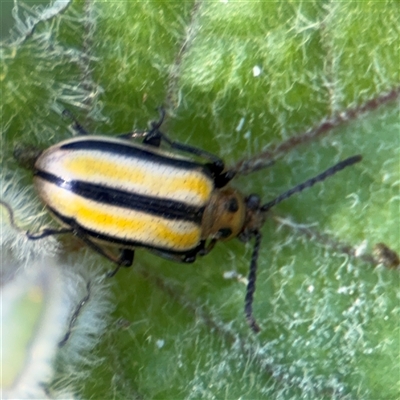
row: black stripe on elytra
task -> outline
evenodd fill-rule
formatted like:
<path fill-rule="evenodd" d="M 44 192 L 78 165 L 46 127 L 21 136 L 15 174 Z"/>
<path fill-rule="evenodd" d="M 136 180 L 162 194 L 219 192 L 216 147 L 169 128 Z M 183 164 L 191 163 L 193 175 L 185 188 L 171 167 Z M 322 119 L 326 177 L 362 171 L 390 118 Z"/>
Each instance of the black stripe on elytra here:
<path fill-rule="evenodd" d="M 117 246 L 122 249 L 125 248 L 135 248 L 140 247 L 150 249 L 157 250 L 164 253 L 174 255 L 185 255 L 192 252 L 197 253 L 194 249 L 205 247 L 199 242 L 193 249 L 189 249 L 184 251 L 175 251 L 168 248 L 133 240 L 128 240 L 104 234 L 84 227 L 78 224 L 74 218 L 65 217 L 65 216 L 59 213 L 52 208 L 48 206 L 49 211 L 59 220 L 65 224 L 73 229 L 78 237 L 83 235 L 88 237 L 88 238 L 100 240 Z"/>
<path fill-rule="evenodd" d="M 84 198 L 92 200 L 96 202 L 109 205 L 134 210 L 168 219 L 188 221 L 200 224 L 205 207 L 199 207 L 191 206 L 181 202 L 161 198 L 145 196 L 130 192 L 81 181 L 66 181 L 59 177 L 41 170 L 36 170 L 35 176 L 54 184 L 75 194 Z"/>
<path fill-rule="evenodd" d="M 60 146 L 60 150 L 75 150 L 98 151 L 106 154 L 109 153 L 131 158 L 139 159 L 155 163 L 161 165 L 166 165 L 182 169 L 191 170 L 200 168 L 205 174 L 211 178 L 211 174 L 206 165 L 189 160 L 174 158 L 167 155 L 163 155 L 152 151 L 149 149 L 112 141 L 108 141 L 106 137 L 105 139 L 71 141 Z"/>

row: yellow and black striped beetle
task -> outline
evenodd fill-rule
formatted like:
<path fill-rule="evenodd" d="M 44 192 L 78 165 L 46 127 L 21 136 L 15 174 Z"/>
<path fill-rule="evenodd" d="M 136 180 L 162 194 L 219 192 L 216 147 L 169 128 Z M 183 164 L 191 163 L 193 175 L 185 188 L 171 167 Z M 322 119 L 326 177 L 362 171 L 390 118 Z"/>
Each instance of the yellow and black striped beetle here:
<path fill-rule="evenodd" d="M 132 265 L 135 248 L 145 248 L 163 257 L 186 263 L 194 262 L 197 256 L 207 254 L 219 240 L 227 240 L 236 237 L 245 242 L 255 238 L 251 259 L 245 303 L 245 316 L 252 330 L 258 333 L 260 329 L 251 311 L 256 280 L 257 262 L 262 235 L 260 231 L 269 209 L 292 195 L 312 186 L 341 170 L 361 160 L 361 156 L 357 155 L 340 162 L 322 173 L 298 185 L 265 204 L 261 204 L 259 196 L 254 194 L 245 196 L 228 185 L 236 173 L 226 169 L 224 163 L 219 157 L 198 148 L 172 141 L 159 130 L 164 118 L 163 111 L 160 120 L 152 125 L 148 131 L 124 134 L 113 138 L 105 136 L 89 135 L 75 119 L 73 126 L 79 135 L 28 156 L 17 150 L 15 156 L 25 163 L 31 162 L 34 172 L 34 183 L 41 199 L 55 219 L 62 225 L 61 229 L 44 229 L 34 234 L 27 232 L 29 239 L 40 239 L 50 235 L 65 233 L 73 233 L 94 250 L 117 264 L 116 269 L 108 276 L 113 276 L 120 267 Z M 110 246 L 121 250 L 118 258 L 106 248 Z M 174 151 L 168 152 L 159 148 L 163 141 Z M 140 138 L 144 141 L 139 144 L 131 140 Z M 12 210 L 8 208 L 13 222 Z M 184 157 L 178 153 L 190 154 Z"/>

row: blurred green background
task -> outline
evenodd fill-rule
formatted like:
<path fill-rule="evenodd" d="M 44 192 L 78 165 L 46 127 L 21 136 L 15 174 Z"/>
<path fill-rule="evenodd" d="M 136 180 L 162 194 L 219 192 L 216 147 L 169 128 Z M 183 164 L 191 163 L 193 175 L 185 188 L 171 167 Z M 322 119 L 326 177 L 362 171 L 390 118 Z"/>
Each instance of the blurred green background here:
<path fill-rule="evenodd" d="M 322 240 L 302 235 L 298 228 L 306 226 L 369 255 L 375 243 L 382 241 L 399 252 L 399 116 L 397 100 L 368 111 L 331 131 L 329 135 L 290 150 L 272 168 L 236 179 L 234 185 L 246 194 L 258 193 L 266 201 L 351 154 L 363 154 L 363 162 L 277 207 L 273 215 L 291 223 L 284 225 L 269 217 L 263 229 L 264 238 L 259 259 L 259 275 L 254 305 L 255 314 L 264 330 L 256 337 L 250 332 L 243 316 L 244 281 L 224 279 L 223 273 L 231 270 L 246 276 L 252 249 L 236 240 L 219 244 L 211 254 L 192 265 L 180 265 L 161 259 L 145 251 L 137 251 L 134 268 L 119 272 L 110 288 L 116 308 L 111 323 L 92 340 L 98 345 L 87 354 L 93 365 L 69 364 L 65 358 L 59 363 L 53 387 L 71 386 L 83 398 L 242 399 L 395 399 L 400 396 L 399 273 L 352 256 Z M 69 122 L 60 116 L 62 108 L 69 108 L 90 131 L 110 135 L 144 127 L 157 116 L 156 107 L 167 103 L 170 111 L 164 129 L 173 138 L 221 155 L 230 166 L 240 159 L 256 157 L 260 152 L 311 129 L 325 119 L 359 106 L 399 87 L 399 11 L 398 2 L 262 2 L 74 1 L 65 11 L 37 24 L 35 32 L 2 48 L 2 165 L 5 176 L 3 183 L 25 197 L 16 211 L 19 220 L 37 230 L 30 217 L 42 208 L 32 189 L 32 175 L 19 167 L 11 155 L 16 142 L 46 147 L 70 136 Z M 72 238 L 62 242 L 60 257 L 88 269 L 94 266 L 108 270 L 112 266 L 91 251 L 71 244 Z M 188 32 L 194 34 L 173 80 L 179 52 Z M 42 213 L 42 224 L 51 221 Z M 171 93 L 176 106 L 167 97 Z"/>

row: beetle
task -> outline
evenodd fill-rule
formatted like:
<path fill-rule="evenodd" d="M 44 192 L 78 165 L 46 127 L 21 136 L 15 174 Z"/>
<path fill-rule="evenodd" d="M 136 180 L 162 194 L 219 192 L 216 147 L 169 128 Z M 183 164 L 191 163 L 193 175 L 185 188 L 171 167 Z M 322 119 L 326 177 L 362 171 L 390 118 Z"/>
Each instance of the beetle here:
<path fill-rule="evenodd" d="M 269 209 L 293 195 L 360 161 L 362 157 L 358 155 L 345 159 L 318 175 L 302 183 L 264 204 L 256 193 L 246 196 L 229 185 L 236 173 L 226 168 L 222 159 L 202 149 L 170 140 L 160 129 L 165 114 L 162 110 L 159 121 L 152 123 L 147 131 L 136 131 L 114 137 L 91 135 L 80 125 L 68 111 L 64 111 L 73 121 L 73 127 L 79 135 L 54 145 L 43 151 L 38 151 L 27 155 L 19 149 L 14 153 L 20 161 L 33 164 L 34 184 L 40 198 L 54 218 L 62 225 L 60 229 L 44 228 L 37 233 L 25 232 L 28 238 L 34 240 L 57 234 L 72 233 L 94 250 L 118 265 L 108 276 L 113 276 L 121 266 L 127 267 L 133 264 L 135 248 L 145 248 L 161 256 L 178 262 L 191 263 L 199 256 L 203 256 L 210 252 L 216 243 L 236 237 L 244 243 L 254 239 L 245 300 L 245 317 L 251 329 L 257 333 L 261 330 L 253 315 L 252 306 L 256 281 L 257 263 L 262 237 L 261 229 Z M 120 249 L 119 257 L 111 252 L 109 247 Z M 11 223 L 14 224 L 11 208 L 2 201 L 9 211 Z M 161 149 L 162 142 L 169 146 L 170 150 Z M 143 139 L 141 144 L 132 139 Z"/>

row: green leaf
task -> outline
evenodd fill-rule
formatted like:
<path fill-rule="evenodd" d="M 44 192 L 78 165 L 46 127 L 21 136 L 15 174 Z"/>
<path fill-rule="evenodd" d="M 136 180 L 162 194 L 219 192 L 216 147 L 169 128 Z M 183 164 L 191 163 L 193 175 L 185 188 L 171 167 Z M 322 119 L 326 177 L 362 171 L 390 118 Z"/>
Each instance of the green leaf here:
<path fill-rule="evenodd" d="M 136 252 L 134 268 L 118 272 L 112 286 L 116 304 L 115 323 L 106 330 L 96 351 L 104 362 L 88 370 L 83 380 L 74 383 L 82 398 L 230 398 L 310 399 L 333 398 L 393 399 L 400 397 L 399 271 L 382 266 L 372 254 L 374 245 L 381 242 L 400 253 L 399 226 L 399 54 L 399 11 L 398 2 L 271 2 L 265 1 L 175 2 L 75 1 L 71 3 L 55 2 L 51 7 L 32 10 L 19 6 L 15 32 L 2 46 L 1 101 L 3 171 L 16 171 L 4 175 L 21 189 L 32 184 L 29 173 L 19 168 L 12 156 L 14 144 L 22 142 L 46 147 L 70 136 L 69 122 L 59 114 L 64 107 L 72 111 L 80 122 L 92 132 L 112 135 L 136 129 L 145 129 L 149 121 L 157 119 L 156 107 L 163 105 L 169 113 L 163 129 L 172 139 L 198 146 L 223 157 L 232 166 L 241 159 L 277 160 L 273 167 L 235 179 L 233 185 L 245 194 L 258 193 L 265 202 L 350 155 L 361 154 L 364 161 L 277 206 L 264 225 L 254 312 L 263 330 L 256 337 L 247 326 L 243 313 L 245 281 L 224 279 L 223 274 L 230 270 L 246 276 L 253 247 L 236 240 L 218 244 L 212 252 L 192 265 L 175 264 L 141 250 Z M 114 267 L 91 251 L 65 249 L 77 263 L 102 263 L 105 271 Z M 26 199 L 26 207 L 39 204 L 32 192 Z M 29 211 L 15 210 L 21 221 Z M 69 377 L 58 374 L 58 385 Z"/>

